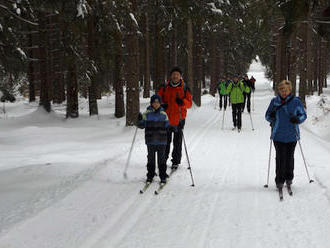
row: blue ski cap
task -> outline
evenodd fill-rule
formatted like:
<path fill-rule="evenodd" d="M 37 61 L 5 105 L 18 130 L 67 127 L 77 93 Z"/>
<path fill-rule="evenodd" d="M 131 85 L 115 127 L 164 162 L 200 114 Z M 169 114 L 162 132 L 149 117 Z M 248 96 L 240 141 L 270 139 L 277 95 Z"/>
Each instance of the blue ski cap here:
<path fill-rule="evenodd" d="M 154 103 L 157 99 L 160 104 L 161 102 L 161 97 L 158 95 L 156 94 L 152 96 L 150 100 L 150 104 Z"/>

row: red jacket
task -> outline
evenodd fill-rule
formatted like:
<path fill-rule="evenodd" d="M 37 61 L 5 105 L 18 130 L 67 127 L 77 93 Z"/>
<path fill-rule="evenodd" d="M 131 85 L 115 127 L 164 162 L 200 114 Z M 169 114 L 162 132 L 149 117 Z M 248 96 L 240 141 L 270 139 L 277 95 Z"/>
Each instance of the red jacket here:
<path fill-rule="evenodd" d="M 167 82 L 165 87 L 160 88 L 159 92 L 158 90 L 158 95 L 162 97 L 162 102 L 168 104 L 168 108 L 166 110 L 169 119 L 170 125 L 174 126 L 178 125 L 180 120 L 186 119 L 187 109 L 192 106 L 192 97 L 189 90 L 185 86 L 184 88 L 184 83 L 182 79 L 181 78 L 181 83 L 180 85 L 176 87 L 172 87 L 169 83 L 169 81 Z M 184 102 L 183 106 L 179 106 L 176 102 L 175 100 L 177 97 L 181 98 Z"/>

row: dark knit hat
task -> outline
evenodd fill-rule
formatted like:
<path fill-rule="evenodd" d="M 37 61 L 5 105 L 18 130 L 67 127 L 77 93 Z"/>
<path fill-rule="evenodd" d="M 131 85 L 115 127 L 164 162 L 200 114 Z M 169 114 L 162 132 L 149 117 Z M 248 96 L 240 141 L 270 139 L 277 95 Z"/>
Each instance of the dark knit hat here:
<path fill-rule="evenodd" d="M 159 103 L 161 103 L 161 97 L 158 95 L 156 94 L 152 96 L 150 100 L 150 104 L 151 104 L 157 100 L 158 100 Z"/>
<path fill-rule="evenodd" d="M 172 68 L 170 72 L 170 76 L 173 72 L 179 72 L 182 76 L 182 71 L 180 67 L 176 66 Z"/>

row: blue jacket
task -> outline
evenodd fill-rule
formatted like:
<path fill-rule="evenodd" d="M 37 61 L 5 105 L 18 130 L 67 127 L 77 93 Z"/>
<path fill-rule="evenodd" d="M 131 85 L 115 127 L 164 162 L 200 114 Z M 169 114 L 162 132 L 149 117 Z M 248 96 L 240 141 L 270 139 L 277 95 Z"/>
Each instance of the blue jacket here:
<path fill-rule="evenodd" d="M 268 108 L 265 115 L 266 120 L 271 123 L 272 127 L 272 133 L 271 138 L 275 141 L 283 142 L 285 143 L 294 142 L 300 139 L 299 124 L 303 123 L 306 120 L 307 116 L 302 103 L 300 99 L 290 94 L 285 100 L 285 104 L 281 107 L 282 103 L 281 97 L 279 95 L 272 99 Z M 298 124 L 293 124 L 289 121 L 291 117 L 298 117 Z M 273 111 L 276 111 L 276 116 L 274 121 L 270 116 Z"/>
<path fill-rule="evenodd" d="M 151 106 L 148 106 L 147 111 L 143 114 L 143 118 L 142 120 L 138 122 L 138 127 L 142 129 L 145 128 L 145 143 L 148 145 L 167 145 L 167 130 L 169 126 L 169 122 L 168 117 L 166 113 L 163 108 L 160 107 L 160 108 L 156 110 Z"/>

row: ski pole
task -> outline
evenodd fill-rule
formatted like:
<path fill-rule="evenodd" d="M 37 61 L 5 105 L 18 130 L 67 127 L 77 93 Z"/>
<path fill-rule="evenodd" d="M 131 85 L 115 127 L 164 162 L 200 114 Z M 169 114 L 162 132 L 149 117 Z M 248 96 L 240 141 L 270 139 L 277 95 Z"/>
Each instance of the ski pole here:
<path fill-rule="evenodd" d="M 253 132 L 254 130 L 253 123 L 251 113 L 249 113 L 251 122 L 252 130 Z"/>
<path fill-rule="evenodd" d="M 268 166 L 267 181 L 267 183 L 263 186 L 266 188 L 268 188 L 269 181 L 270 169 L 271 156 L 272 144 L 272 140 L 270 137 L 270 144 L 269 155 Z"/>
<path fill-rule="evenodd" d="M 253 97 L 252 102 L 252 109 L 254 112 L 254 91 L 252 94 L 252 99 Z"/>
<path fill-rule="evenodd" d="M 123 175 L 126 180 L 127 178 L 127 172 L 129 165 L 129 163 L 131 156 L 135 141 L 137 133 L 138 127 L 136 127 L 135 132 L 134 134 L 132 143 L 130 149 L 128 157 L 126 163 Z"/>
<path fill-rule="evenodd" d="M 184 143 L 185 151 L 187 159 L 188 165 L 188 169 L 190 172 L 192 183 L 191 187 L 192 186 L 193 187 L 195 186 L 194 181 L 192 170 L 192 168 L 190 162 L 188 153 L 185 139 L 184 134 L 182 131 L 182 135 Z"/>
<path fill-rule="evenodd" d="M 224 125 L 225 111 L 226 111 L 225 108 L 223 112 L 222 125 L 222 131 L 224 129 Z"/>
<path fill-rule="evenodd" d="M 300 149 L 302 157 L 304 162 L 304 167 L 305 165 L 306 172 L 309 182 L 310 183 L 314 182 L 315 181 L 311 179 L 309 173 L 305 157 L 303 152 L 302 147 L 300 140 L 300 137 L 298 135 L 297 126 L 295 123 L 294 127 L 296 132 L 296 137 L 297 135 L 298 142 Z"/>
<path fill-rule="evenodd" d="M 306 162 L 305 157 L 303 152 L 302 147 L 300 140 L 298 140 L 298 141 L 300 148 L 301 152 L 305 167 L 307 175 L 309 182 L 310 183 L 314 182 L 315 181 L 311 179 L 309 173 Z"/>
<path fill-rule="evenodd" d="M 182 132 L 182 136 L 184 144 L 186 156 L 188 164 L 188 169 L 190 172 L 192 183 L 192 185 L 190 186 L 194 187 L 195 185 L 193 176 L 192 171 L 192 170 L 190 162 L 188 153 L 185 139 L 183 129 L 181 130 Z M 179 107 L 179 111 L 180 123 L 182 119 L 181 107 Z M 177 95 L 178 97 L 178 94 Z"/>
<path fill-rule="evenodd" d="M 216 107 L 218 100 L 218 94 L 215 98 L 215 102 L 214 109 L 216 109 Z"/>
<path fill-rule="evenodd" d="M 6 111 L 5 102 L 3 102 L 3 109 L 4 119 L 6 119 Z"/>

